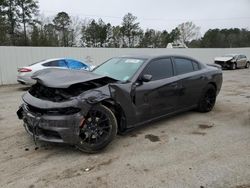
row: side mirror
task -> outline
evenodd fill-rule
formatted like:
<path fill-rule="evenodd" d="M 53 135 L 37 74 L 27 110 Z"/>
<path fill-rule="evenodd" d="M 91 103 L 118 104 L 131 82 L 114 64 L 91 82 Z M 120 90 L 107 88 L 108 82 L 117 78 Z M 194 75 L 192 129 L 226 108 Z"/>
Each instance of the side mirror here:
<path fill-rule="evenodd" d="M 144 74 L 141 78 L 142 81 L 144 82 L 148 82 L 152 79 L 152 75 L 146 74 Z"/>

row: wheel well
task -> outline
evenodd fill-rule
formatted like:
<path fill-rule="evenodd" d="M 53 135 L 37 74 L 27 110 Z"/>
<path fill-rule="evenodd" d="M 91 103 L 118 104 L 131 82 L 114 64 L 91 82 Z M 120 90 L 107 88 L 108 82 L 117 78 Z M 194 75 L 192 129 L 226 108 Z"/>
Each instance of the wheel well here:
<path fill-rule="evenodd" d="M 123 110 L 121 106 L 113 101 L 114 100 L 105 100 L 100 103 L 105 106 L 111 110 L 114 114 L 117 120 L 118 129 L 118 133 L 119 131 L 120 133 L 125 131 L 126 127 L 126 118 Z"/>
<path fill-rule="evenodd" d="M 217 86 L 215 82 L 210 82 L 209 81 L 208 86 L 209 84 L 214 86 L 216 91 L 217 91 Z"/>

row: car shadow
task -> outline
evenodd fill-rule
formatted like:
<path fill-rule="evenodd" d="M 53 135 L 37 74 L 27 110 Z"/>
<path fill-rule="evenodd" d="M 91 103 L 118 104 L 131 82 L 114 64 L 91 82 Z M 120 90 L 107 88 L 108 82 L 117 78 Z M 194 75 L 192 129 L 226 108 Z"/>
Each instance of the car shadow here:
<path fill-rule="evenodd" d="M 21 86 L 16 89 L 19 91 L 28 91 L 30 88 L 30 86 Z"/>
<path fill-rule="evenodd" d="M 96 153 L 92 154 L 85 153 L 77 149 L 75 146 L 67 144 L 61 143 L 53 143 L 41 141 L 37 140 L 37 145 L 33 144 L 32 149 L 29 148 L 28 151 L 32 150 L 36 150 L 34 152 L 38 151 L 49 152 L 55 153 L 55 155 L 70 155 L 72 154 L 81 156 L 82 155 L 86 156 L 95 155 L 100 155 L 105 154 L 112 153 L 117 149 L 115 148 L 120 148 L 120 144 L 121 140 L 126 139 L 129 137 L 137 137 L 137 135 L 144 134 L 155 136 L 150 134 L 152 129 L 166 126 L 167 123 L 176 119 L 177 118 L 179 118 L 196 113 L 199 113 L 194 110 L 190 110 L 185 112 L 179 113 L 169 116 L 160 118 L 156 120 L 149 122 L 128 130 L 126 132 L 120 133 L 117 135 L 116 142 L 112 142 L 111 145 L 104 149 Z"/>
<path fill-rule="evenodd" d="M 146 130 L 153 127 L 157 128 L 159 126 L 165 126 L 165 124 L 169 121 L 175 120 L 176 118 L 183 117 L 189 115 L 193 113 L 199 113 L 194 110 L 189 110 L 191 111 L 182 112 L 167 116 L 163 117 L 160 118 L 146 123 L 136 127 L 129 129 L 123 133 L 121 133 L 118 135 L 124 136 L 134 134 L 139 132 L 143 130 L 144 131 L 148 131 Z"/>

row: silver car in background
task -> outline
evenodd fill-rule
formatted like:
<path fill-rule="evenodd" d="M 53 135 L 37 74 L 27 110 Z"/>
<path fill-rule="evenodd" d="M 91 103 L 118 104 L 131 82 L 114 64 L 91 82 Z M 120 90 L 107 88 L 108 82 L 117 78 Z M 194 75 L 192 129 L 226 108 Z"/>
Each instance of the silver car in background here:
<path fill-rule="evenodd" d="M 27 85 L 32 85 L 36 83 L 36 81 L 31 78 L 34 73 L 40 70 L 51 68 L 68 69 L 86 70 L 89 71 L 93 69 L 93 66 L 91 66 L 88 64 L 87 63 L 72 59 L 61 58 L 58 58 L 54 59 L 49 59 L 34 63 L 28 66 L 24 67 L 18 69 L 17 81 L 22 84 Z"/>
<path fill-rule="evenodd" d="M 216 57 L 214 61 L 216 65 L 217 64 L 221 66 L 221 67 L 225 69 L 229 69 L 233 70 L 237 68 L 249 68 L 250 63 L 245 55 L 239 54 L 229 54 L 221 57 Z"/>

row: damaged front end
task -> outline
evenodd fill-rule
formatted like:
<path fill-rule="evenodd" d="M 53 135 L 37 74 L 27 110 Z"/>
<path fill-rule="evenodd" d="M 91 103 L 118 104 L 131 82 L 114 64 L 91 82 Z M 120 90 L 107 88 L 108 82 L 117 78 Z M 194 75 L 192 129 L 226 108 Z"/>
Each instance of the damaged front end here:
<path fill-rule="evenodd" d="M 236 61 L 234 57 L 219 57 L 215 58 L 215 59 L 214 63 L 221 66 L 224 70 L 225 69 L 231 68 L 232 64 L 236 62 Z"/>
<path fill-rule="evenodd" d="M 31 87 L 29 91 L 24 94 L 22 98 L 24 102 L 17 112 L 18 118 L 23 120 L 26 131 L 36 139 L 51 142 L 75 144 L 80 141 L 79 136 L 81 127 L 83 126 L 89 111 L 95 104 L 103 100 L 110 98 L 110 93 L 109 84 L 116 81 L 108 77 L 91 79 L 90 78 L 85 82 L 78 82 L 81 80 L 77 80 L 76 83 L 70 83 L 71 85 L 66 85 L 60 84 L 61 88 L 54 87 L 55 85 L 46 84 L 39 76 L 35 85 Z"/>

